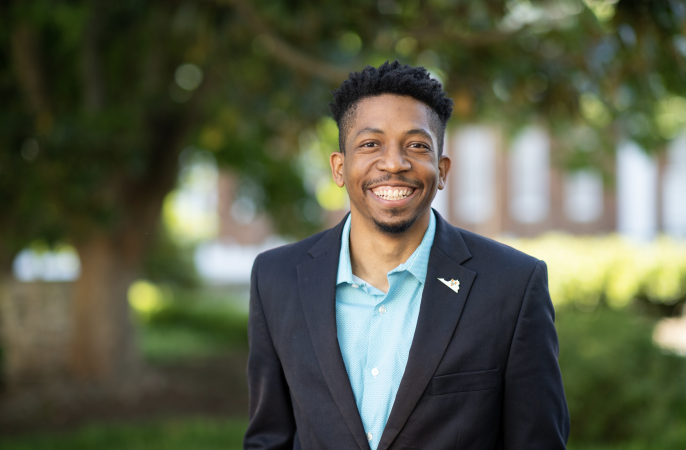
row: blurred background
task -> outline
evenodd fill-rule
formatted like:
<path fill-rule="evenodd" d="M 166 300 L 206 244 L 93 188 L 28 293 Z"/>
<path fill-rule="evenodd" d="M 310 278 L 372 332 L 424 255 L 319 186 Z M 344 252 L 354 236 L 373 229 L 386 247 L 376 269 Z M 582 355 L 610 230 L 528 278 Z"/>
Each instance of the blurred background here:
<path fill-rule="evenodd" d="M 165 1 L 10 0 L 0 3 L 0 441 L 3 449 L 238 449 L 247 423 L 247 289 L 252 262 L 258 253 L 335 225 L 349 209 L 346 193 L 331 182 L 327 154 L 337 149 L 337 129 L 327 110 L 331 92 L 353 70 L 394 60 L 426 67 L 456 102 L 443 150 L 454 160 L 447 188 L 436 196 L 434 206 L 450 223 L 512 245 L 547 262 L 560 342 L 560 360 L 572 421 L 570 449 L 686 449 L 686 211 L 686 5 L 683 1 L 595 0 L 395 0 L 305 1 L 241 0 Z"/>

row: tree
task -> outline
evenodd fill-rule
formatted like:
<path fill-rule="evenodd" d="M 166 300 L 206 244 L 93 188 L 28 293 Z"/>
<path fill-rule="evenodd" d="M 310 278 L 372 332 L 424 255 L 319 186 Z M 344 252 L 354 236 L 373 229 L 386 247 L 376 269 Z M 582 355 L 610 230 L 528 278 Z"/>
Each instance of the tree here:
<path fill-rule="evenodd" d="M 299 177 L 289 165 L 269 159 L 261 147 L 269 136 L 250 115 L 242 118 L 237 102 L 261 101 L 259 96 L 231 88 L 235 76 L 244 76 L 245 63 L 231 69 L 223 55 L 233 55 L 232 61 L 242 61 L 227 35 L 237 18 L 227 9 L 161 2 L 142 4 L 110 4 L 103 2 L 42 2 L 9 4 L 3 14 L 8 23 L 3 56 L 13 72 L 5 71 L 2 145 L 8 149 L 3 156 L 2 197 L 7 208 L 2 217 L 4 268 L 8 268 L 14 253 L 33 239 L 67 239 L 75 245 L 81 260 L 82 273 L 75 286 L 74 311 L 75 334 L 72 356 L 74 374 L 103 378 L 123 371 L 136 359 L 125 291 L 135 278 L 156 231 L 163 198 L 175 185 L 180 151 L 196 139 L 216 149 L 224 140 L 211 129 L 197 129 L 210 118 L 234 126 L 240 134 L 222 160 L 240 169 L 245 175 L 259 180 L 274 215 L 306 195 Z M 284 229 L 297 226 L 297 221 L 283 220 Z"/>
<path fill-rule="evenodd" d="M 280 231 L 300 238 L 318 227 L 317 214 L 302 214 L 313 207 L 312 193 L 302 182 L 301 172 L 290 162 L 298 152 L 298 136 L 325 114 L 329 93 L 351 70 L 393 59 L 426 66 L 439 77 L 455 100 L 455 121 L 493 120 L 512 129 L 532 121 L 541 121 L 561 139 L 557 160 L 566 165 L 606 165 L 616 139 L 627 135 L 653 150 L 683 127 L 686 114 L 686 39 L 683 34 L 686 12 L 683 2 L 643 2 L 631 0 L 465 1 L 450 0 L 302 1 L 277 2 L 265 0 L 99 2 L 84 0 L 9 1 L 0 6 L 0 94 L 4 100 L 0 112 L 0 267 L 7 272 L 15 253 L 35 238 L 72 241 L 77 249 L 84 268 L 75 290 L 74 374 L 104 378 L 124 370 L 135 357 L 125 291 L 136 276 L 157 228 L 163 198 L 174 187 L 180 151 L 192 143 L 215 153 L 219 163 L 237 169 L 258 206 L 269 212 Z"/>

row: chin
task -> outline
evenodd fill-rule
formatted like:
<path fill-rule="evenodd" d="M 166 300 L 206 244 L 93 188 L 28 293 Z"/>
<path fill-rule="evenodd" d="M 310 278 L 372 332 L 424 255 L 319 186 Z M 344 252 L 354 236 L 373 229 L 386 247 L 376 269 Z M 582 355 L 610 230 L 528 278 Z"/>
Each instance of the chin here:
<path fill-rule="evenodd" d="M 410 229 L 415 222 L 419 216 L 416 216 L 405 220 L 393 221 L 380 221 L 374 218 L 374 222 L 377 229 L 385 234 L 394 235 L 402 234 L 403 233 Z"/>

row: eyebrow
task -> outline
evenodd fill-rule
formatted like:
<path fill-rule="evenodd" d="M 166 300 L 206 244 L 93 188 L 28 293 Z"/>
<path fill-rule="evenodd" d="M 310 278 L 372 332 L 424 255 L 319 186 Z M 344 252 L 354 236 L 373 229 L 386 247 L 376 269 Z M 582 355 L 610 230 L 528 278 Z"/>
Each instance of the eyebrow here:
<path fill-rule="evenodd" d="M 383 130 L 375 128 L 368 127 L 359 131 L 356 135 L 356 137 L 363 133 L 367 132 L 379 134 L 385 134 Z"/>
<path fill-rule="evenodd" d="M 432 136 L 426 130 L 418 128 L 419 129 L 412 129 L 405 132 L 405 136 L 416 135 L 422 135 L 428 139 L 433 141 Z M 383 130 L 376 128 L 368 127 L 359 131 L 356 135 L 356 137 L 363 133 L 368 132 L 378 134 L 385 134 Z"/>
<path fill-rule="evenodd" d="M 405 134 L 406 136 L 415 135 L 420 135 L 425 137 L 431 141 L 433 142 L 433 137 L 426 130 L 422 129 L 411 129 L 413 130 L 408 130 Z"/>

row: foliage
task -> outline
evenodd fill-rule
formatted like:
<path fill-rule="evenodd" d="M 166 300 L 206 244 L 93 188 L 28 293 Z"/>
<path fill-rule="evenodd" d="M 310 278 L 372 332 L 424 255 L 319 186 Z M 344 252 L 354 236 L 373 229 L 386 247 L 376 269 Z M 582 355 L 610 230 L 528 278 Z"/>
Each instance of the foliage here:
<path fill-rule="evenodd" d="M 682 381 L 686 376 L 686 358 L 662 353 L 651 344 L 653 321 L 634 315 L 627 310 L 615 311 L 602 306 L 589 313 L 568 306 L 559 308 L 556 322 L 560 343 L 560 362 L 572 423 L 569 449 L 574 450 L 646 450 L 656 448 L 667 450 L 684 448 L 686 442 L 686 387 Z M 114 448 L 201 448 L 214 449 L 220 441 L 223 448 L 239 448 L 246 421 L 218 421 L 187 419 L 133 425 L 100 425 L 58 435 L 32 436 L 0 439 L 0 446 L 7 449 Z M 158 337 L 167 338 L 178 332 L 202 344 L 198 346 L 178 346 L 179 340 L 173 340 L 163 352 L 153 348 L 153 360 L 163 362 L 173 359 L 203 356 L 245 333 L 246 315 L 233 308 L 233 313 L 219 302 L 207 299 L 200 320 L 191 307 L 176 308 L 173 313 L 151 320 L 143 319 L 141 324 L 144 337 L 150 330 L 163 333 Z M 224 319 L 208 320 L 206 314 L 213 310 Z M 226 332 L 227 327 L 239 328 L 241 333 Z M 205 335 L 207 323 L 215 330 Z"/>
<path fill-rule="evenodd" d="M 193 361 L 210 357 L 224 356 L 235 349 L 216 337 L 215 335 L 204 333 L 196 328 L 183 325 L 177 326 L 167 326 L 143 325 L 138 331 L 139 350 L 145 361 L 155 365 L 164 365 L 173 364 L 185 361 Z"/>
<path fill-rule="evenodd" d="M 139 325 L 140 346 L 144 357 L 153 362 L 169 362 L 191 357 L 196 358 L 238 349 L 247 350 L 247 312 L 239 307 L 240 301 L 225 293 L 199 289 L 188 290 L 155 285 L 151 283 L 138 281 L 132 288 L 129 295 L 130 301 Z"/>
<path fill-rule="evenodd" d="M 309 190 L 315 192 L 316 198 L 320 206 L 326 210 L 339 210 L 345 208 L 348 198 L 347 191 L 338 187 L 332 177 L 329 162 L 329 157 L 332 152 L 338 151 L 338 130 L 335 121 L 329 117 L 322 117 L 313 128 L 302 132 L 299 137 L 300 154 L 297 159 L 298 167 Z"/>
<path fill-rule="evenodd" d="M 639 316 L 627 309 L 616 311 L 601 305 L 591 312 L 580 311 L 571 305 L 558 305 L 556 323 L 560 344 L 560 364 L 572 421 L 570 449 L 618 450 L 681 449 L 686 445 L 686 388 L 682 381 L 686 378 L 686 358 L 665 354 L 652 344 L 653 320 Z M 135 308 L 139 321 L 144 353 L 152 362 L 163 363 L 188 358 L 203 357 L 230 349 L 247 349 L 247 313 L 231 304 L 226 293 L 175 290 L 162 306 L 152 312 Z M 77 448 L 81 445 L 109 448 L 98 440 L 114 440 L 120 447 L 135 448 L 145 442 L 145 448 L 182 448 L 192 436 L 196 441 L 192 448 L 212 448 L 217 435 L 226 431 L 223 427 L 209 422 L 173 421 L 174 433 L 168 434 L 170 425 L 148 425 L 137 427 L 97 427 L 65 435 L 61 438 L 20 438 L 0 441 L 3 448 Z M 235 436 L 240 436 L 245 423 L 235 424 Z"/>
<path fill-rule="evenodd" d="M 150 251 L 146 256 L 143 265 L 142 275 L 153 282 L 189 288 L 199 287 L 200 281 L 193 258 L 193 247 L 180 244 L 171 239 L 166 230 L 162 230 L 157 235 Z"/>
<path fill-rule="evenodd" d="M 248 422 L 243 419 L 173 419 L 144 423 L 112 425 L 93 425 L 73 432 L 63 433 L 46 433 L 29 436 L 15 437 L 0 437 L 0 447 L 6 450 L 84 450 L 98 449 L 103 450 L 185 450 L 189 449 L 200 450 L 223 450 L 242 449 L 242 440 Z"/>
<path fill-rule="evenodd" d="M 215 153 L 219 163 L 236 168 L 248 188 L 242 192 L 261 209 L 269 211 L 281 233 L 304 237 L 318 226 L 321 215 L 311 187 L 306 190 L 291 161 L 299 151 L 298 137 L 325 115 L 330 92 L 352 69 L 393 59 L 429 67 L 454 98 L 457 121 L 490 120 L 512 129 L 535 120 L 546 124 L 560 139 L 556 159 L 565 165 L 610 167 L 611 141 L 623 136 L 640 141 L 651 151 L 683 127 L 686 90 L 686 39 L 683 34 L 686 12 L 682 2 L 639 2 L 632 0 L 515 0 L 505 1 L 399 0 L 335 2 L 276 2 L 272 0 L 199 2 L 156 1 L 114 2 L 37 0 L 5 2 L 0 11 L 0 94 L 4 100 L 0 115 L 0 199 L 3 206 L 1 253 L 12 253 L 34 238 L 74 240 L 94 231 L 116 229 L 142 213 L 135 205 L 148 198 L 145 208 L 155 210 L 173 184 L 176 155 L 190 143 Z"/>
<path fill-rule="evenodd" d="M 38 435 L 0 438 L 0 445 L 6 450 L 76 450 L 97 448 L 104 450 L 116 449 L 139 450 L 171 450 L 191 448 L 201 450 L 224 450 L 241 449 L 243 435 L 247 426 L 247 419 L 186 419 L 176 418 L 160 421 L 116 425 L 106 424 L 96 425 L 73 431 L 56 433 L 42 433 Z M 579 445 L 571 442 L 568 448 L 572 450 L 649 450 L 657 447 L 640 443 L 602 444 Z"/>
<path fill-rule="evenodd" d="M 640 448 L 681 449 L 686 446 L 686 386 L 683 382 L 686 377 L 686 358 L 663 353 L 652 344 L 652 330 L 654 323 L 624 311 L 618 312 L 602 307 L 591 313 L 582 312 L 567 306 L 558 312 L 556 324 L 560 343 L 560 362 L 571 418 L 570 448 L 596 448 L 591 445 L 607 445 L 613 448 Z"/>
<path fill-rule="evenodd" d="M 686 302 L 686 242 L 662 237 L 651 243 L 635 243 L 617 236 L 599 237 L 583 237 L 555 234 L 549 234 L 538 238 L 505 241 L 510 245 L 545 261 L 549 272 L 549 286 L 553 302 L 557 306 L 572 304 L 583 310 L 591 310 L 601 302 L 606 303 L 616 309 L 624 308 L 635 299 L 641 299 L 653 304 L 664 305 L 666 311 L 672 311 L 675 304 Z"/>
<path fill-rule="evenodd" d="M 154 230 L 163 197 L 173 187 L 180 150 L 195 142 L 216 153 L 220 163 L 234 167 L 245 179 L 258 186 L 257 206 L 272 213 L 281 232 L 297 235 L 309 234 L 314 225 L 293 214 L 293 205 L 309 197 L 293 167 L 266 150 L 276 133 L 264 123 L 272 94 L 288 104 L 297 93 L 288 73 L 276 71 L 270 75 L 286 78 L 266 89 L 265 72 L 244 40 L 240 17 L 233 10 L 213 3 L 143 2 L 110 2 L 34 0 L 3 3 L 0 12 L 0 92 L 4 101 L 0 113 L 0 202 L 5 210 L 0 221 L 0 251 L 5 260 L 30 241 L 40 238 L 49 240 L 83 241 L 93 235 Z M 318 117 L 326 106 L 324 101 L 320 110 L 306 109 L 293 116 L 301 118 Z"/>
<path fill-rule="evenodd" d="M 308 130 L 323 142 L 331 142 L 331 129 L 322 122 L 331 91 L 353 70 L 390 59 L 427 66 L 455 100 L 455 122 L 490 121 L 512 130 L 535 121 L 547 126 L 556 137 L 554 162 L 570 167 L 597 166 L 611 176 L 615 141 L 629 137 L 655 152 L 684 125 L 686 102 L 686 7 L 679 1 L 643 2 L 632 0 L 378 0 L 325 1 L 223 0 L 210 1 L 152 0 L 109 2 L 90 0 L 13 0 L 0 3 L 0 270 L 6 274 L 16 253 L 32 241 L 67 242 L 78 250 L 84 269 L 74 296 L 74 371 L 113 372 L 129 352 L 123 287 L 138 276 L 157 229 L 164 200 L 178 179 L 179 157 L 189 147 L 210 151 L 220 166 L 228 166 L 241 177 L 239 199 L 269 213 L 278 232 L 296 238 L 307 236 L 322 225 L 322 209 L 344 205 L 345 197 L 320 175 L 306 179 L 307 158 L 297 158 L 308 144 Z M 673 289 L 655 285 L 646 284 L 646 295 L 668 303 Z M 630 294 L 607 292 L 609 301 L 620 305 Z M 103 326 L 104 321 L 117 319 L 116 326 Z M 101 368 L 101 361 L 119 361 Z"/>

